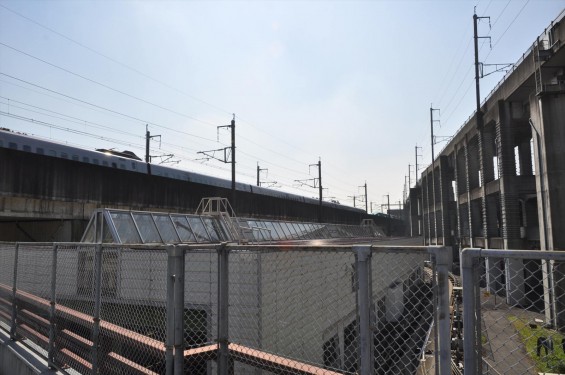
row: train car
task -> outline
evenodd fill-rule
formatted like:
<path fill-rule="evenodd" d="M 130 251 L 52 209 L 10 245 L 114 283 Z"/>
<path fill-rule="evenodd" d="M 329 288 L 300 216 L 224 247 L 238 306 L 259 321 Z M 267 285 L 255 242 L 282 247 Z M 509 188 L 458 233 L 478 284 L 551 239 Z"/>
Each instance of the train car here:
<path fill-rule="evenodd" d="M 119 169 L 137 173 L 148 174 L 161 177 L 184 181 L 206 187 L 213 187 L 212 191 L 219 192 L 226 196 L 231 189 L 231 181 L 224 179 L 193 172 L 186 171 L 161 165 L 146 163 L 130 151 L 119 152 L 106 149 L 88 150 L 12 131 L 5 128 L 0 128 L 0 147 L 83 163 L 109 168 Z M 316 214 L 319 200 L 268 188 L 237 182 L 236 187 L 236 194 L 237 200 L 243 202 L 238 206 L 243 208 L 242 212 L 275 217 L 285 216 L 288 209 L 292 209 L 292 216 L 312 219 Z M 330 202 L 322 202 L 325 217 L 337 217 L 342 213 L 344 220 L 331 220 L 351 223 L 360 222 L 360 218 L 366 214 L 363 210 Z M 284 206 L 294 206 L 289 208 Z"/>

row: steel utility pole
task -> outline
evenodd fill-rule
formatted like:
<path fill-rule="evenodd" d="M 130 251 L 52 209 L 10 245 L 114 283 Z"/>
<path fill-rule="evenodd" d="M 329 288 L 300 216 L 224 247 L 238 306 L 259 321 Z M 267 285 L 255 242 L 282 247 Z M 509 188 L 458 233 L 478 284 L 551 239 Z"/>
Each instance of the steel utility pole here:
<path fill-rule="evenodd" d="M 312 188 L 316 188 L 316 180 L 318 180 L 319 196 L 319 201 L 318 220 L 321 224 L 322 220 L 322 207 L 323 197 L 322 174 L 321 159 L 320 157 L 318 163 L 309 165 L 309 174 L 310 172 L 310 168 L 314 166 L 318 167 L 318 178 L 314 178 L 302 180 L 294 180 L 300 184 L 308 186 Z"/>
<path fill-rule="evenodd" d="M 146 163 L 150 163 L 151 162 L 150 149 L 150 140 L 153 138 L 161 138 L 161 135 L 155 135 L 151 136 L 149 131 L 148 129 L 148 125 L 146 125 L 146 145 L 145 149 L 146 149 L 145 157 L 145 161 Z"/>
<path fill-rule="evenodd" d="M 431 157 L 432 165 L 431 163 L 432 171 L 432 196 L 431 203 L 428 198 L 428 214 L 430 217 L 430 210 L 432 210 L 431 212 L 436 218 L 435 211 L 436 196 L 435 177 L 435 168 L 434 164 L 435 160 L 434 148 L 435 140 L 433 130 L 434 121 L 435 122 L 439 121 L 434 119 L 433 115 L 434 111 L 439 111 L 439 109 L 434 109 L 432 105 L 430 107 L 430 118 L 431 140 Z M 437 244 L 437 219 L 432 222 L 434 223 L 433 234 L 436 239 L 436 246 Z M 430 237 L 430 244 L 431 246 L 432 234 L 432 230 L 431 225 L 429 225 Z M 429 220 L 429 224 L 431 224 L 431 217 Z"/>
<path fill-rule="evenodd" d="M 258 162 L 257 163 L 257 186 L 260 186 L 261 185 L 260 178 L 260 173 L 261 171 L 265 171 L 268 169 L 264 168 L 266 169 L 261 169 Z"/>
<path fill-rule="evenodd" d="M 231 122 L 231 153 L 232 175 L 232 203 L 235 208 L 235 197 L 236 175 L 236 157 L 235 134 L 235 113 Z"/>
<path fill-rule="evenodd" d="M 480 66 L 478 52 L 478 39 L 483 38 L 491 38 L 489 37 L 478 37 L 478 28 L 477 24 L 479 19 L 488 18 L 490 22 L 490 17 L 478 17 L 475 12 L 473 16 L 474 26 L 474 57 L 475 73 L 476 95 L 476 118 L 477 126 L 480 130 L 482 127 L 482 114 L 480 110 L 480 73 L 479 75 Z"/>
<path fill-rule="evenodd" d="M 365 184 L 361 186 L 358 187 L 364 187 L 365 204 L 366 208 L 366 212 L 369 213 L 368 208 L 368 203 L 367 188 L 367 184 L 365 180 Z"/>
<path fill-rule="evenodd" d="M 407 199 L 407 177 L 405 174 L 404 190 L 403 195 L 403 199 L 405 203 Z"/>
<path fill-rule="evenodd" d="M 321 158 L 319 158 L 319 162 L 317 163 L 319 175 L 318 177 L 319 185 L 319 207 L 318 220 L 321 224 L 322 220 L 322 202 L 323 196 L 322 177 Z"/>
<path fill-rule="evenodd" d="M 418 149 L 422 149 L 422 147 L 416 145 L 415 148 L 415 184 L 417 184 L 418 180 L 418 157 L 423 155 L 418 155 Z"/>
<path fill-rule="evenodd" d="M 355 196 L 348 196 L 348 198 L 352 198 L 353 200 L 353 204 L 355 208 L 356 206 L 356 200 L 358 196 L 354 195 Z"/>
<path fill-rule="evenodd" d="M 413 236 L 412 219 L 412 215 L 411 213 L 412 209 L 412 205 L 415 203 L 417 204 L 417 202 L 414 202 L 410 197 L 411 179 L 410 173 L 411 173 L 410 169 L 411 165 L 409 163 L 408 165 L 408 190 L 407 188 L 408 194 L 408 199 L 410 203 L 408 211 L 408 221 L 410 229 L 409 233 L 410 233 L 411 238 Z"/>
<path fill-rule="evenodd" d="M 388 194 L 386 195 L 387 199 L 387 225 L 387 232 L 388 236 L 391 236 L 391 225 L 390 206 L 390 195 Z"/>
<path fill-rule="evenodd" d="M 232 171 L 231 175 L 232 179 L 231 184 L 231 204 L 234 209 L 236 206 L 236 157 L 235 134 L 235 114 L 233 114 L 233 118 L 230 125 L 217 126 L 218 136 L 219 140 L 219 128 L 231 128 L 231 147 L 225 147 L 221 149 L 212 150 L 204 151 L 199 151 L 198 154 L 203 154 L 206 159 L 214 159 L 220 161 L 224 163 L 231 163 Z M 223 152 L 223 158 L 220 158 L 214 155 L 217 152 Z M 228 158 L 227 150 L 230 150 L 230 154 Z M 232 161 L 228 161 L 229 158 Z"/>

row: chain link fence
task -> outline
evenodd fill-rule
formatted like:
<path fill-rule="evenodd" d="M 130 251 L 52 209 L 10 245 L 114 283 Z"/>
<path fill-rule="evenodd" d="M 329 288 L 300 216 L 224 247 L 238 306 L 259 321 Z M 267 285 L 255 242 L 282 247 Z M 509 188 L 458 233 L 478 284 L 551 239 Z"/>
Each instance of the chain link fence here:
<path fill-rule="evenodd" d="M 463 319 L 462 323 L 464 334 L 464 364 L 465 372 L 481 374 L 534 374 L 545 373 L 560 374 L 565 373 L 565 292 L 565 253 L 552 251 L 494 250 L 467 249 L 462 252 L 463 278 Z M 457 325 L 455 329 L 461 331 L 461 326 Z"/>
<path fill-rule="evenodd" d="M 35 244 L 0 244 L 0 323 L 11 335 L 46 358 L 50 366 L 68 373 L 97 374 L 281 374 L 404 374 L 449 373 L 449 284 L 447 278 L 447 249 L 438 247 L 390 248 L 373 246 L 225 245 L 145 245 Z"/>

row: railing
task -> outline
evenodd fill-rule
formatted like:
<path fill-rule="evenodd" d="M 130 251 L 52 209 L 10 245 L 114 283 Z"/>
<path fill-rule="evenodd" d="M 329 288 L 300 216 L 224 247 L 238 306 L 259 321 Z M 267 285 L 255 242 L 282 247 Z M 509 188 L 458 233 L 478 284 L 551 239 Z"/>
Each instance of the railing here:
<path fill-rule="evenodd" d="M 465 374 L 516 374 L 565 373 L 565 251 L 465 249 L 462 253 L 463 298 L 464 362 Z"/>
<path fill-rule="evenodd" d="M 436 318 L 434 338 L 437 347 L 431 367 L 433 373 L 450 374 L 449 299 L 447 249 L 439 247 L 319 246 L 188 245 L 174 246 L 4 243 L 0 245 L 0 326 L 9 330 L 11 338 L 29 346 L 47 359 L 50 366 L 61 370 L 72 369 L 84 374 L 112 374 L 133 373 L 156 374 L 243 374 L 261 371 L 290 374 L 328 374 L 416 373 L 420 364 L 419 353 L 432 322 Z M 427 266 L 430 262 L 436 269 L 437 279 Z"/>

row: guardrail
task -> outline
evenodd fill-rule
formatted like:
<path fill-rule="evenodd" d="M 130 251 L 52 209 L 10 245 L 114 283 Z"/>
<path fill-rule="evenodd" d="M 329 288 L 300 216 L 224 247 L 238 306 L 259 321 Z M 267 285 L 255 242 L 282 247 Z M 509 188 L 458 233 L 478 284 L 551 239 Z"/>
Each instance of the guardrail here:
<path fill-rule="evenodd" d="M 180 245 L 154 246 L 16 243 L 0 245 L 0 324 L 9 327 L 11 339 L 20 340 L 45 357 L 51 367 L 65 371 L 68 367 L 84 374 L 120 374 L 124 373 L 167 374 L 246 373 L 258 369 L 287 374 L 372 374 L 376 371 L 417 371 L 420 361 L 418 354 L 435 319 L 434 341 L 437 347 L 433 366 L 440 375 L 450 373 L 449 300 L 447 249 L 440 247 L 393 247 L 337 245 L 333 246 L 268 245 L 264 246 L 222 244 L 218 245 Z M 435 274 L 425 268 L 429 260 L 435 268 Z"/>

